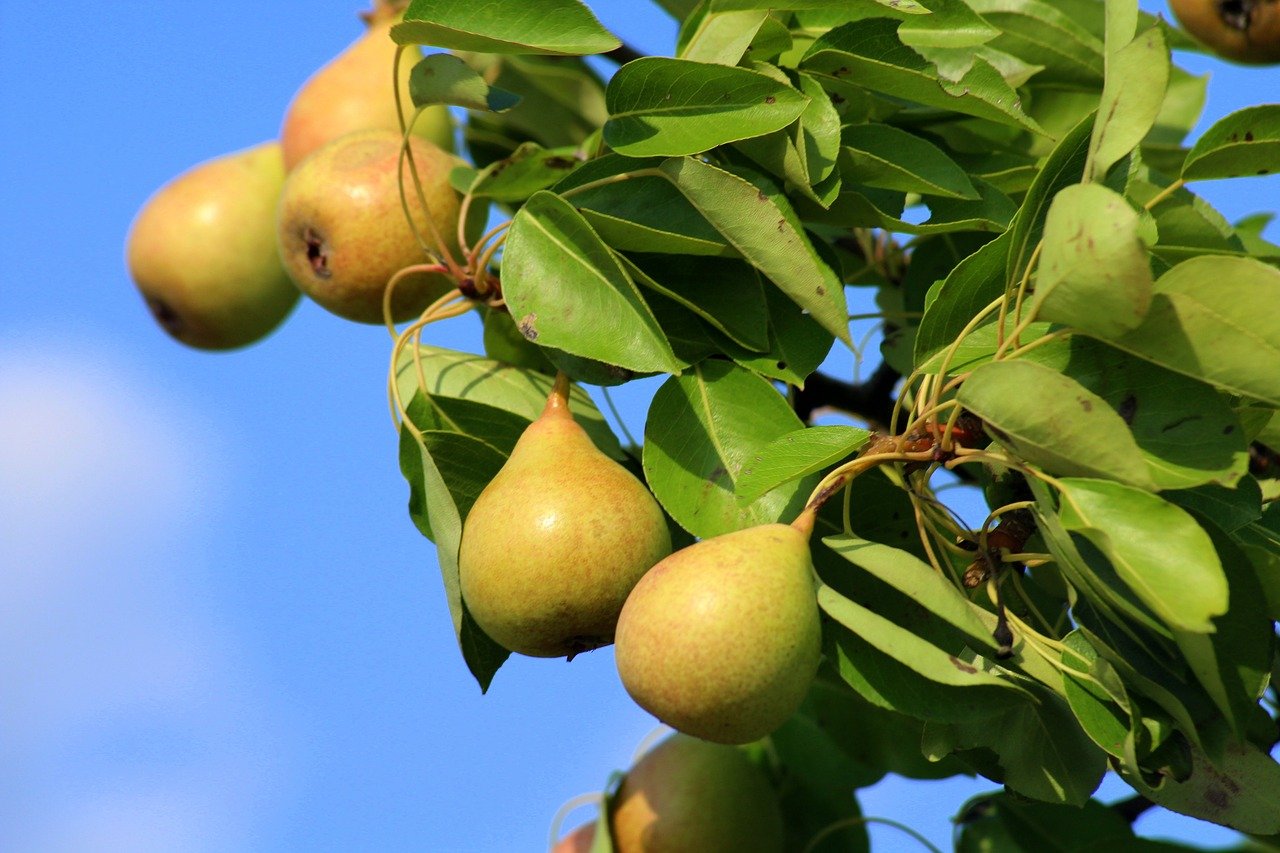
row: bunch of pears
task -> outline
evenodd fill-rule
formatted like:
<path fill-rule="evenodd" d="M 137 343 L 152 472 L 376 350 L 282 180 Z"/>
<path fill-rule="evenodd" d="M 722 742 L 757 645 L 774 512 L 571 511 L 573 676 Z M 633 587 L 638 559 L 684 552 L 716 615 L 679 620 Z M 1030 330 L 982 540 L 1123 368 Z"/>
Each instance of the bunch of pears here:
<path fill-rule="evenodd" d="M 133 279 L 157 322 L 174 338 L 197 349 L 235 349 L 262 339 L 280 325 L 304 293 L 335 314 L 360 322 L 381 323 L 383 294 L 393 273 L 428 259 L 419 234 L 437 234 L 448 251 L 455 251 L 459 200 L 447 181 L 453 165 L 451 117 L 444 106 L 426 108 L 416 121 L 410 150 L 424 191 L 420 198 L 405 179 L 413 227 L 404 219 L 398 166 L 401 146 L 400 119 L 390 78 L 396 47 L 388 32 L 401 13 L 395 0 L 377 0 L 374 10 L 365 14 L 366 32 L 301 86 L 285 114 L 279 138 L 199 164 L 159 189 L 139 211 L 127 240 L 127 263 Z M 414 316 L 452 284 L 442 275 L 416 275 L 398 284 L 391 307 L 395 321 Z M 398 84 L 402 103 L 409 104 L 408 79 L 415 53 L 402 57 Z"/>
<path fill-rule="evenodd" d="M 767 775 L 741 750 L 675 733 L 649 751 L 628 771 L 611 802 L 606 820 L 614 852 L 623 853 L 776 853 L 784 847 L 784 825 L 777 795 Z M 597 827 L 593 822 L 574 831 L 558 842 L 552 853 L 586 853 L 591 849 Z"/>
<path fill-rule="evenodd" d="M 459 557 L 459 577 L 463 600 L 479 627 L 504 648 L 533 657 L 570 657 L 613 642 L 620 680 L 639 705 L 680 731 L 710 741 L 737 745 L 764 737 L 781 725 L 799 707 L 820 663 L 821 632 L 808 542 L 814 514 L 806 511 L 795 524 L 765 524 L 710 538 L 672 553 L 666 517 L 649 490 L 631 472 L 596 448 L 570 412 L 568 379 L 561 373 L 541 415 L 525 430 L 502 469 L 480 494 L 464 521 Z"/>

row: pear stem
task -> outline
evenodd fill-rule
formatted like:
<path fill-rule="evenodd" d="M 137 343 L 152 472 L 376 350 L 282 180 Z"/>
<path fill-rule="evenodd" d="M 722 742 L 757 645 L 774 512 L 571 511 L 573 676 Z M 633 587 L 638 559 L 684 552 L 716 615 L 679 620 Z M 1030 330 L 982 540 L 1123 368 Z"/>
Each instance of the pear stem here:
<path fill-rule="evenodd" d="M 546 403 L 542 416 L 547 417 L 555 416 L 560 417 L 570 416 L 569 409 L 570 379 L 565 372 L 559 371 L 556 376 L 555 383 Z"/>

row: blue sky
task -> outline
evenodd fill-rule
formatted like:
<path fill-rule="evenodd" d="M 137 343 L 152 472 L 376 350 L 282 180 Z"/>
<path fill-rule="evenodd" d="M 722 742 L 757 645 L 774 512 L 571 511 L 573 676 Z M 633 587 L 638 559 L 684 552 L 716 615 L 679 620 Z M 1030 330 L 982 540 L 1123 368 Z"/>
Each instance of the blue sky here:
<path fill-rule="evenodd" d="M 296 85 L 360 33 L 354 3 L 110 3 L 67 0 L 53 13 L 0 1 L 0 199 L 0 673 L 0 849 L 8 851 L 402 850 L 537 851 L 561 802 L 602 786 L 655 725 L 621 690 L 608 650 L 564 662 L 513 658 L 482 697 L 458 656 L 431 548 L 409 521 L 383 392 L 389 339 L 379 328 L 348 324 L 305 302 L 277 335 L 248 350 L 212 356 L 182 348 L 154 327 L 124 272 L 122 242 L 133 213 L 157 186 L 197 162 L 272 137 Z M 905 820 L 945 847 L 953 811 L 985 782 L 904 783 L 888 780 L 862 796 L 866 812 Z M 643 0 L 592 3 L 606 25 L 646 52 L 669 52 L 675 26 Z M 1209 120 L 1276 91 L 1277 70 L 1237 69 L 1186 56 L 1192 70 L 1213 68 Z M 1199 187 L 1231 219 L 1275 202 L 1276 179 Z M 468 317 L 430 329 L 434 344 L 475 349 L 479 324 Z M 1231 835 L 1173 819 L 1144 819 L 1143 831 L 1222 841 Z M 639 433 L 650 383 L 620 393 L 627 423 Z M 902 839 L 876 832 L 888 849 L 904 849 Z M 849 370 L 847 352 L 831 369 Z"/>

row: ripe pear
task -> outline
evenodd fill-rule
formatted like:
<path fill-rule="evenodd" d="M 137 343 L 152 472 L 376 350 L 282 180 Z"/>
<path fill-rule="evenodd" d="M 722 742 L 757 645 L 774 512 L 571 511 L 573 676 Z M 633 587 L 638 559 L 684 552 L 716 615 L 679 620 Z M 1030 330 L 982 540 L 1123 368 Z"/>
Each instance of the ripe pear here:
<path fill-rule="evenodd" d="M 358 322 L 379 323 L 383 321 L 383 295 L 390 277 L 406 266 L 430 261 L 405 217 L 401 203 L 398 161 L 402 138 L 392 131 L 374 130 L 349 134 L 324 145 L 288 176 L 279 206 L 278 235 L 281 259 L 297 287 L 330 312 Z M 411 148 L 427 205 L 425 210 L 415 191 L 407 162 L 403 171 L 404 195 L 418 230 L 431 241 L 430 222 L 452 253 L 457 251 L 456 233 L 460 199 L 447 180 L 454 158 L 429 142 L 413 138 Z M 454 285 L 446 275 L 414 274 L 396 284 L 391 309 L 396 322 L 413 317 Z"/>
<path fill-rule="evenodd" d="M 1192 36 L 1223 58 L 1246 64 L 1272 64 L 1280 62 L 1280 2 L 1273 0 L 1170 0 L 1171 8 L 1180 23 Z"/>
<path fill-rule="evenodd" d="M 598 450 L 570 413 L 567 400 L 568 380 L 561 374 L 542 414 L 524 431 L 504 466 L 478 497 L 465 520 L 460 545 L 459 568 L 462 596 L 474 619 L 494 641 L 513 651 L 536 657 L 568 657 L 612 643 L 619 611 L 633 586 L 649 568 L 671 552 L 670 536 L 662 511 L 648 489 L 627 470 Z"/>
<path fill-rule="evenodd" d="M 336 57 L 318 70 L 299 88 L 285 114 L 280 135 L 286 170 L 291 171 L 311 153 L 333 139 L 359 130 L 376 129 L 400 132 L 392 79 L 396 45 L 389 36 L 390 27 L 400 19 L 392 3 L 379 0 L 373 11 L 364 15 L 368 30 Z M 426 108 L 413 126 L 416 134 L 446 150 L 453 149 L 453 125 L 447 107 L 440 105 Z M 418 47 L 409 46 L 400 59 L 398 84 L 406 120 L 412 117 L 414 108 L 409 95 L 408 82 L 411 69 L 423 57 Z"/>
<path fill-rule="evenodd" d="M 765 524 L 710 538 L 679 550 L 653 568 L 635 587 L 622 610 L 617 629 L 615 659 L 623 685 L 637 703 L 664 722 L 685 733 L 718 743 L 741 744 L 767 736 L 793 714 L 803 699 L 819 665 L 821 633 L 809 541 L 813 515 L 807 512 L 794 524 Z"/>
<path fill-rule="evenodd" d="M 611 825 L 615 853 L 780 853 L 783 848 L 783 822 L 777 795 L 764 773 L 737 748 L 675 734 L 644 755 L 626 775 L 612 804 Z"/>
<path fill-rule="evenodd" d="M 279 144 L 270 142 L 203 162 L 163 186 L 143 205 L 130 230 L 126 248 L 127 264 L 132 278 L 157 321 L 174 338 L 192 347 L 215 350 L 241 347 L 265 337 L 283 321 L 300 297 L 283 268 L 276 249 L 275 214 L 285 176 Z"/>
<path fill-rule="evenodd" d="M 596 825 L 593 821 L 581 826 L 559 840 L 552 849 L 552 853 L 590 853 L 594 844 Z"/>

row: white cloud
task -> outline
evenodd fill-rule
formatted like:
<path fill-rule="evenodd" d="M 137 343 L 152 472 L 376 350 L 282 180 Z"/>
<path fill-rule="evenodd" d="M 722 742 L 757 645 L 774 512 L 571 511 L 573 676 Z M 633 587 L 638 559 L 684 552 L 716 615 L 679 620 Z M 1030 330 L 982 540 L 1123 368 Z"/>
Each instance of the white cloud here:
<path fill-rule="evenodd" d="M 76 359 L 62 351 L 38 348 L 0 350 L 0 685 L 0 849 L 11 851 L 205 850 L 240 847 L 280 793 L 285 769 L 274 753 L 272 715 L 252 675 L 239 661 L 235 641 L 208 606 L 201 544 L 214 534 L 222 490 L 217 439 L 140 376 L 105 362 L 100 353 Z"/>

